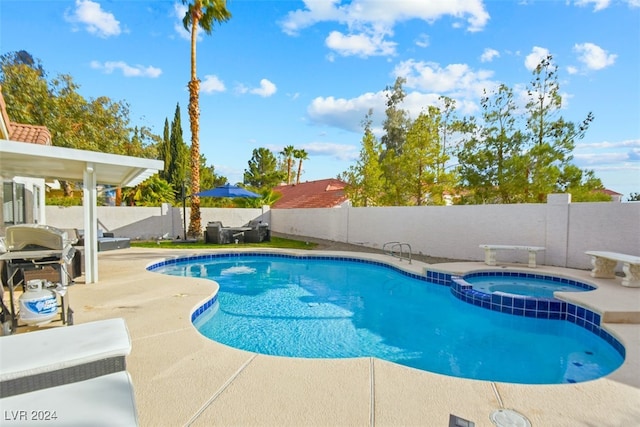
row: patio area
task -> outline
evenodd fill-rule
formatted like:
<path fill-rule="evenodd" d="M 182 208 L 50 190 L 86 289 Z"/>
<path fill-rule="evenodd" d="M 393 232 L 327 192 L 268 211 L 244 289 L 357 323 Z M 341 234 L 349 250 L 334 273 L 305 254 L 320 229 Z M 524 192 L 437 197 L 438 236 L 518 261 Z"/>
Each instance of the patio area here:
<path fill-rule="evenodd" d="M 130 248 L 99 253 L 100 282 L 85 285 L 80 278 L 69 292 L 76 323 L 120 317 L 125 318 L 132 342 L 132 352 L 127 358 L 127 370 L 132 375 L 140 426 L 210 425 L 243 426 L 447 426 L 450 414 L 475 422 L 476 426 L 494 426 L 489 415 L 498 409 L 510 409 L 522 414 L 535 426 L 615 426 L 636 424 L 640 417 L 640 289 L 624 288 L 616 281 L 590 278 L 588 271 L 539 266 L 535 271 L 557 273 L 598 284 L 596 291 L 576 295 L 572 301 L 611 314 L 615 322 L 637 322 L 608 324 L 609 329 L 626 347 L 626 362 L 608 377 L 577 384 L 549 385 L 523 385 L 462 379 L 420 371 L 373 358 L 325 360 L 297 359 L 262 355 L 234 349 L 204 338 L 194 328 L 190 319 L 191 310 L 217 290 L 215 283 L 203 279 L 166 276 L 146 271 L 146 266 L 161 259 L 211 251 L 191 251 Z M 361 256 L 422 273 L 427 264 L 415 259 L 411 265 L 386 255 L 370 252 Z M 446 262 L 430 265 L 431 269 L 460 274 L 486 265 L 478 262 Z M 354 255 L 350 252 L 332 250 L 332 254 Z M 320 245 L 320 251 L 345 248 L 327 248 Z"/>

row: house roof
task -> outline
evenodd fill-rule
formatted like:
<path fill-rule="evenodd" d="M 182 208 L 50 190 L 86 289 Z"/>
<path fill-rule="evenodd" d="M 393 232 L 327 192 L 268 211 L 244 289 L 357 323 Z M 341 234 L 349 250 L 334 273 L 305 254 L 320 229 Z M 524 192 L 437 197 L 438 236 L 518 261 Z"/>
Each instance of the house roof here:
<path fill-rule="evenodd" d="M 337 179 L 324 179 L 320 180 L 307 182 L 296 184 L 284 185 L 276 187 L 273 191 L 280 193 L 283 196 L 273 204 L 272 208 L 277 209 L 310 208 L 326 208 L 339 207 L 349 199 L 343 190 L 347 184 Z"/>
<path fill-rule="evenodd" d="M 5 139 L 13 141 L 32 143 L 42 145 L 51 145 L 51 134 L 47 127 L 43 126 L 15 123 L 11 121 L 8 115 L 5 102 L 3 97 L 0 93 L 0 106 L 1 122 L 0 129 L 0 139 Z"/>
<path fill-rule="evenodd" d="M 617 192 L 609 189 L 604 188 L 606 189 L 599 190 L 603 193 L 612 196 L 622 196 L 623 194 Z"/>

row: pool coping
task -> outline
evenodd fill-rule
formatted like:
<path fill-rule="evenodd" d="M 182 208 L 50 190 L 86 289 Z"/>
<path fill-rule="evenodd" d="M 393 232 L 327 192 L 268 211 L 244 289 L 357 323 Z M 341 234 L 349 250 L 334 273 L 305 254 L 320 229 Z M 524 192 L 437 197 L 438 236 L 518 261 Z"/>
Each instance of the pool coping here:
<path fill-rule="evenodd" d="M 258 355 L 227 347 L 202 337 L 191 323 L 190 312 L 218 290 L 213 281 L 178 277 L 169 279 L 145 270 L 146 266 L 161 259 L 213 252 L 209 250 L 195 251 L 131 248 L 99 254 L 100 284 L 75 286 L 71 290 L 71 301 L 77 323 L 114 317 L 125 317 L 132 338 L 133 352 L 127 359 L 127 368 L 132 376 L 141 425 L 332 425 L 424 425 L 426 419 L 445 426 L 451 413 L 475 422 L 477 426 L 492 426 L 488 416 L 494 409 L 511 408 L 527 416 L 533 425 L 612 425 L 640 418 L 637 402 L 640 398 L 640 324 L 619 322 L 606 324 L 627 349 L 627 357 L 620 368 L 606 377 L 585 383 L 554 385 L 526 385 L 461 379 L 416 370 L 376 359 L 312 360 Z M 573 301 L 591 309 L 628 313 L 640 311 L 632 297 L 640 294 L 620 287 L 617 281 L 593 280 L 598 286 L 595 295 Z M 414 260 L 413 265 L 390 259 L 392 266 L 421 275 L 426 267 L 457 275 L 483 268 L 481 263 L 452 263 L 428 265 Z M 559 272 L 579 279 L 588 277 L 588 272 L 538 267 L 538 271 Z M 358 257 L 389 262 L 389 256 L 359 252 Z M 349 252 L 326 252 L 331 256 L 354 256 Z"/>

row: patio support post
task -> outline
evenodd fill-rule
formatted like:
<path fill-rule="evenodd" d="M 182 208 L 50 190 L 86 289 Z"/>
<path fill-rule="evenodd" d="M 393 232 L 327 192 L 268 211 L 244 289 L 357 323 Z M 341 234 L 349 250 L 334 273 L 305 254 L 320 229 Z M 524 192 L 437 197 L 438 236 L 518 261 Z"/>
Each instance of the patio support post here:
<path fill-rule="evenodd" d="M 96 173 L 94 163 L 87 163 L 83 173 L 83 202 L 84 224 L 84 233 L 85 281 L 86 284 L 98 282 L 97 236 L 97 231 L 98 227 L 97 218 L 97 204 Z"/>

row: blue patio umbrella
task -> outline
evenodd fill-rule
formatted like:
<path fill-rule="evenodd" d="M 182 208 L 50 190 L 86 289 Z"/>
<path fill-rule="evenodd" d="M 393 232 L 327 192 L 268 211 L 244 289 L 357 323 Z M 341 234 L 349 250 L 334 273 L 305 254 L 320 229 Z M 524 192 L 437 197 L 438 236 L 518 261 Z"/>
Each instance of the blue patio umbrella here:
<path fill-rule="evenodd" d="M 214 188 L 194 194 L 199 197 L 208 197 L 231 198 L 259 198 L 263 196 L 255 193 L 238 186 L 233 185 L 229 184 L 225 184 Z"/>

